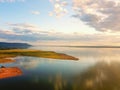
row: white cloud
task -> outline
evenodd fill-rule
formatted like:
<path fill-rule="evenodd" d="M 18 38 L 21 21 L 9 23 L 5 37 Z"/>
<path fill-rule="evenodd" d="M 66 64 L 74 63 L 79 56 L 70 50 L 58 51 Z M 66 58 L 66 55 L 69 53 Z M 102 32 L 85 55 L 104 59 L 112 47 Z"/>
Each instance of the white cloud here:
<path fill-rule="evenodd" d="M 42 30 L 41 28 L 36 25 L 28 23 L 7 23 L 9 29 L 5 29 L 1 28 L 0 31 L 0 38 L 4 38 L 10 40 L 16 40 L 27 41 L 31 41 L 29 42 L 34 41 L 49 40 L 58 40 L 62 37 L 59 36 L 59 33 L 52 30 L 46 31 L 47 30 Z"/>
<path fill-rule="evenodd" d="M 0 33 L 2 34 L 11 35 L 23 35 L 21 33 L 17 33 L 12 30 L 8 29 L 0 29 Z"/>
<path fill-rule="evenodd" d="M 41 28 L 37 26 L 38 25 L 27 23 L 7 23 L 7 24 L 9 27 L 9 29 L 10 27 L 12 31 L 19 33 L 24 33 L 27 34 L 25 33 L 30 34 L 39 33 L 43 30 L 39 29 Z"/>
<path fill-rule="evenodd" d="M 34 15 L 40 15 L 40 11 L 32 11 L 30 12 Z"/>
<path fill-rule="evenodd" d="M 50 16 L 54 16 L 55 14 L 56 17 L 60 17 L 63 16 L 68 12 L 66 8 L 67 4 L 68 4 L 67 1 L 63 0 L 50 0 L 50 1 L 53 5 L 54 10 L 52 10 L 54 11 L 49 13 Z"/>
<path fill-rule="evenodd" d="M 118 0 L 73 0 L 73 8 L 75 11 L 75 15 L 72 15 L 77 18 L 78 18 L 83 21 L 88 25 L 94 28 L 99 31 L 110 31 L 114 32 L 116 31 L 120 31 L 120 17 L 119 19 L 120 15 L 120 1 Z"/>
<path fill-rule="evenodd" d="M 120 33 L 115 33 L 117 34 L 113 33 L 114 34 L 108 33 L 106 33 L 102 34 L 104 33 L 94 34 L 88 34 L 76 33 L 68 34 L 52 31 L 54 30 L 48 31 L 40 29 L 41 28 L 36 25 L 28 23 L 10 23 L 8 24 L 7 24 L 9 29 L 0 29 L 0 39 L 3 39 L 7 41 L 20 41 L 25 42 L 23 41 L 31 42 L 32 44 L 36 44 L 37 42 L 43 44 L 59 45 L 62 44 L 66 45 L 70 45 L 71 42 L 71 45 L 120 45 L 120 37 Z M 34 40 L 34 43 L 33 42 Z"/>
<path fill-rule="evenodd" d="M 10 3 L 15 2 L 24 2 L 26 0 L 0 0 L 1 3 L 8 2 L 12 2 Z"/>
<path fill-rule="evenodd" d="M 86 25 L 90 25 L 89 26 L 94 28 L 98 31 L 107 32 L 116 32 L 120 31 L 120 23 L 119 25 L 120 19 L 120 0 L 72 0 L 73 5 L 72 7 L 75 12 L 76 13 L 72 16 L 79 19 L 83 21 Z M 65 15 L 68 11 L 66 7 L 71 5 L 68 5 L 68 1 L 66 0 L 51 0 L 49 1 L 53 4 L 54 8 L 53 12 L 50 12 L 49 15 L 52 16 L 60 17 Z"/>

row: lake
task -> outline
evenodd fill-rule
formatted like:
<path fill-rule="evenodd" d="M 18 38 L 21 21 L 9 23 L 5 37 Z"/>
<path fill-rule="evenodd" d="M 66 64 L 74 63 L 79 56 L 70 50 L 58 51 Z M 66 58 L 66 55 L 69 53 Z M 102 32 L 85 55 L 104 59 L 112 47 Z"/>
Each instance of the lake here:
<path fill-rule="evenodd" d="M 41 46 L 37 47 L 32 47 L 29 49 L 37 49 L 41 50 L 54 51 L 58 52 L 63 53 L 77 57 L 79 59 L 78 61 L 70 60 L 63 60 L 57 59 L 59 60 L 53 59 L 40 58 L 32 57 L 19 57 L 13 58 L 17 61 L 13 63 L 1 64 L 0 65 L 0 66 L 11 67 L 18 67 L 22 71 L 22 75 L 14 77 L 2 79 L 0 79 L 0 89 L 3 90 L 9 90 L 7 89 L 14 90 L 19 90 L 17 89 L 26 90 L 120 90 L 120 48 L 86 48 L 66 47 L 56 47 Z"/>

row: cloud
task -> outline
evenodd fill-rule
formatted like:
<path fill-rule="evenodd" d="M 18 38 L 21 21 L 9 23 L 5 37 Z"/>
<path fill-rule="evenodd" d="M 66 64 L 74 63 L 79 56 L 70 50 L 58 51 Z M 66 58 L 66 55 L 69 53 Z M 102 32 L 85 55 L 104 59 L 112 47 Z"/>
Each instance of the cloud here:
<path fill-rule="evenodd" d="M 42 28 L 36 25 L 37 24 L 25 23 L 8 23 L 5 25 L 9 28 L 7 29 L 1 28 L 0 31 L 0 40 L 10 41 L 14 42 L 16 41 L 27 42 L 31 42 L 29 43 L 34 44 L 38 43 L 44 45 L 44 44 L 47 45 L 120 45 L 120 37 L 120 33 L 106 33 L 102 34 L 104 33 L 84 34 L 76 32 L 72 33 L 66 33 L 58 32 L 54 30 L 46 30 L 40 29 Z"/>
<path fill-rule="evenodd" d="M 60 39 L 59 34 L 61 33 L 58 33 L 52 30 L 46 31 L 47 30 L 42 30 L 41 28 L 36 25 L 28 23 L 7 23 L 7 25 L 9 29 L 2 29 L 1 27 L 0 32 L 0 38 L 6 39 L 9 40 L 18 40 L 25 41 L 34 42 L 32 41 L 36 42 L 34 41 L 49 40 L 58 40 Z"/>
<path fill-rule="evenodd" d="M 61 34 L 58 36 L 59 38 L 60 39 L 48 40 L 37 41 L 36 44 L 41 45 L 76 45 L 74 46 L 79 45 L 77 46 L 82 45 L 120 45 L 119 41 L 120 43 L 120 38 L 119 34 L 117 35 L 110 35 L 96 34 L 76 34 L 78 35 L 74 34 Z"/>
<path fill-rule="evenodd" d="M 36 44 L 37 42 L 41 44 L 58 45 L 64 44 L 68 45 L 72 44 L 70 45 L 106 45 L 104 44 L 110 45 L 115 44 L 115 45 L 119 44 L 120 46 L 120 37 L 120 33 L 114 34 L 106 34 L 108 33 L 104 34 L 102 33 L 96 34 L 87 34 L 77 33 L 79 32 L 75 33 L 65 34 L 66 33 L 57 32 L 53 30 L 48 30 L 50 31 L 43 30 L 38 26 L 34 24 L 26 23 L 7 23 L 8 29 L 2 29 L 1 27 L 0 32 L 0 37 L 1 41 L 3 39 L 7 41 L 14 41 L 31 42 L 32 44 Z"/>
<path fill-rule="evenodd" d="M 32 11 L 30 12 L 34 15 L 40 15 L 40 11 Z"/>
<path fill-rule="evenodd" d="M 56 17 L 60 17 L 65 15 L 68 11 L 67 11 L 66 7 L 68 3 L 64 0 L 50 0 L 50 1 L 53 5 L 54 10 L 52 10 L 54 11 L 49 13 L 50 16 L 54 16 L 55 14 Z"/>
<path fill-rule="evenodd" d="M 16 60 L 17 65 L 23 66 L 25 69 L 29 69 L 38 67 L 40 64 L 44 62 L 45 61 L 41 61 L 43 60 L 39 58 L 36 58 L 36 60 L 32 60 L 35 58 L 31 57 L 27 57 L 28 58 L 24 59 L 25 57 L 17 57 L 15 58 Z M 20 61 L 18 60 L 22 60 L 22 62 Z"/>
<path fill-rule="evenodd" d="M 110 31 L 115 32 L 120 31 L 120 23 L 119 25 L 120 19 L 120 1 L 118 0 L 73 0 L 73 8 L 75 12 L 76 13 L 72 16 L 79 19 L 86 23 L 88 25 L 96 29 L 96 30 L 105 32 L 109 31 L 112 32 Z"/>
<path fill-rule="evenodd" d="M 10 27 L 8 28 L 11 28 L 11 30 L 17 33 L 26 33 L 24 34 L 28 33 L 27 34 L 40 33 L 41 31 L 40 27 L 36 26 L 38 25 L 27 23 L 8 23 L 6 24 Z"/>
<path fill-rule="evenodd" d="M 0 3 L 8 2 L 12 3 L 13 2 L 24 2 L 26 0 L 0 0 Z"/>

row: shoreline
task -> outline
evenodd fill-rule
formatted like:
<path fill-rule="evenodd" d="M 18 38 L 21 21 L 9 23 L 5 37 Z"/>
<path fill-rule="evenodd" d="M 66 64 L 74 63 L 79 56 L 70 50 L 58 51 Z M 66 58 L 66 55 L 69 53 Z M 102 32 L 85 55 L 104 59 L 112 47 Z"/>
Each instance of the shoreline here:
<path fill-rule="evenodd" d="M 79 58 L 74 57 L 63 53 L 59 53 L 52 51 L 45 51 L 39 50 L 25 49 L 12 49 L 8 50 L 0 50 L 0 63 L 6 63 L 15 62 L 15 60 L 13 59 L 9 59 L 12 58 L 19 56 L 29 56 L 43 58 L 59 59 L 64 60 L 79 60 Z"/>

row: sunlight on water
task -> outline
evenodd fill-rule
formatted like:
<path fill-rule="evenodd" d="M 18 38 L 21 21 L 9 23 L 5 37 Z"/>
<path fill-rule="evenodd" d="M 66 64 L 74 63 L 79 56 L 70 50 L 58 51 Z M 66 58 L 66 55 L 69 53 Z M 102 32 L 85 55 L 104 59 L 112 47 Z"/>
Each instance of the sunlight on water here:
<path fill-rule="evenodd" d="M 31 48 L 37 49 L 50 51 L 54 51 L 71 55 L 79 58 L 79 61 L 68 60 L 64 60 L 48 59 L 44 58 L 26 57 L 17 57 L 15 58 L 16 62 L 8 64 L 0 64 L 1 65 L 8 67 L 16 67 L 20 68 L 23 74 L 21 75 L 23 76 L 18 76 L 10 78 L 2 79 L 0 81 L 0 88 L 3 89 L 7 89 L 9 88 L 15 90 L 19 87 L 21 89 L 27 89 L 31 90 L 35 89 L 40 90 L 120 90 L 120 57 L 119 52 L 120 54 L 120 50 L 119 48 L 115 49 L 105 48 L 104 49 L 100 48 L 83 48 L 63 47 L 44 47 L 40 46 L 42 47 L 33 47 Z"/>

